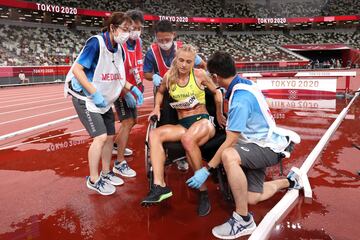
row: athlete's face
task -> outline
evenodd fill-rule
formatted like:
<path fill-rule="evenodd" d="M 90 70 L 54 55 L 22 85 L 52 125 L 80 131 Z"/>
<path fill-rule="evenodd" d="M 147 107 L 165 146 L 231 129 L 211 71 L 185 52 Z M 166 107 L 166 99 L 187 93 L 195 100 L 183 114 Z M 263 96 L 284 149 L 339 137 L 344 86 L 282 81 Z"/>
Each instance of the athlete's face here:
<path fill-rule="evenodd" d="M 176 62 L 179 72 L 185 74 L 190 72 L 190 71 L 194 66 L 195 54 L 191 52 L 187 51 L 183 51 L 179 50 L 180 52 L 178 53 L 177 62 Z"/>

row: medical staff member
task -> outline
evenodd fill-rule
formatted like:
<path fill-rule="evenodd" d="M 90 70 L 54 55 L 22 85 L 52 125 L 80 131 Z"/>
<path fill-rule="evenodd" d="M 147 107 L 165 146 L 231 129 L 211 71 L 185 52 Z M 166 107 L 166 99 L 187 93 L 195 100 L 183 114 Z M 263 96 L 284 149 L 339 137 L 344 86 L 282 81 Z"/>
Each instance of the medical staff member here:
<path fill-rule="evenodd" d="M 66 78 L 65 88 L 65 92 L 72 95 L 72 101 L 80 120 L 93 140 L 88 151 L 88 156 L 90 175 L 87 179 L 86 183 L 88 188 L 97 192 L 103 195 L 112 195 L 116 190 L 114 186 L 123 184 L 123 180 L 115 175 L 110 169 L 110 163 L 112 154 L 113 138 L 115 133 L 114 114 L 111 107 L 113 103 L 119 96 L 123 88 L 127 89 L 134 93 L 137 99 L 137 103 L 141 105 L 143 101 L 143 96 L 140 90 L 126 81 L 126 77 L 122 52 L 119 46 L 127 41 L 132 23 L 131 18 L 120 12 L 114 12 L 109 18 L 106 26 L 99 35 L 95 35 L 88 39 L 78 57 L 72 66 Z M 99 175 L 98 166 L 101 158 L 102 162 L 102 170 Z"/>
<path fill-rule="evenodd" d="M 116 148 L 117 159 L 112 170 L 124 177 L 136 177 L 136 172 L 130 167 L 125 159 L 125 156 L 129 156 L 133 154 L 133 150 L 126 148 L 131 130 L 136 123 L 137 119 L 137 115 L 136 100 L 133 94 L 125 89 L 124 89 L 120 97 L 114 103 L 118 117 L 121 123 L 120 128 L 116 135 L 115 140 Z M 142 42 L 140 36 L 145 22 L 144 17 L 142 12 L 138 10 L 130 10 L 125 13 L 133 20 L 129 38 L 122 46 L 123 51 L 126 57 L 125 63 L 125 72 L 127 81 L 133 85 L 136 85 L 143 92 L 144 89 L 143 84 L 143 65 Z"/>

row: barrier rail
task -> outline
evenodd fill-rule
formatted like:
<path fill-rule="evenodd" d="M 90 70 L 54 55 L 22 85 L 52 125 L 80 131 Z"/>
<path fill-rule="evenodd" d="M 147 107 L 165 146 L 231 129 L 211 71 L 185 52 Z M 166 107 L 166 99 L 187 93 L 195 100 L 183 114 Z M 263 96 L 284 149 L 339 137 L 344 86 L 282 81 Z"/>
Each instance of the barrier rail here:
<path fill-rule="evenodd" d="M 299 190 L 289 190 L 283 197 L 265 216 L 258 226 L 252 234 L 248 240 L 262 240 L 268 238 L 271 231 L 276 223 L 284 214 L 290 210 L 290 208 L 299 196 Z M 329 142 L 330 138 L 336 130 L 348 112 L 350 107 L 359 95 L 360 88 L 359 88 L 350 102 L 341 112 L 336 119 L 322 137 L 311 153 L 307 157 L 300 169 L 303 175 L 305 181 L 304 184 L 304 195 L 308 198 L 312 198 L 312 191 L 310 185 L 308 181 L 307 174 L 324 147 Z"/>

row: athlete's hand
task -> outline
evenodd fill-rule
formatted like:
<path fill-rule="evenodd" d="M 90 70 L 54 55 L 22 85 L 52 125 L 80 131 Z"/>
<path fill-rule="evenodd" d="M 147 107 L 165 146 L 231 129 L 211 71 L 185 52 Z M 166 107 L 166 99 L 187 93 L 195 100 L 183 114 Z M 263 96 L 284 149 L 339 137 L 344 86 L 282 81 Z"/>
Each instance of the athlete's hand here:
<path fill-rule="evenodd" d="M 186 182 L 189 187 L 199 189 L 204 183 L 207 179 L 210 174 L 206 167 L 202 167 L 202 168 L 196 171 L 195 172 L 194 176 L 188 179 Z"/>
<path fill-rule="evenodd" d="M 159 109 L 155 107 L 153 111 L 149 114 L 148 120 L 149 122 L 153 120 L 151 119 L 154 115 L 155 116 L 157 117 L 157 121 L 161 120 L 160 119 L 160 111 Z"/>
<path fill-rule="evenodd" d="M 133 95 L 129 92 L 127 92 L 124 97 L 125 100 L 128 107 L 131 108 L 135 108 L 136 106 L 136 101 Z"/>
<path fill-rule="evenodd" d="M 135 86 L 133 86 L 130 91 L 134 93 L 136 95 L 137 99 L 137 103 L 140 107 L 143 104 L 144 100 L 142 92 Z"/>
<path fill-rule="evenodd" d="M 160 85 L 162 81 L 162 77 L 161 77 L 157 74 L 153 74 L 153 76 L 152 77 L 154 86 L 156 87 L 160 86 Z"/>
<path fill-rule="evenodd" d="M 104 98 L 100 92 L 96 91 L 96 92 L 90 95 L 90 96 L 92 100 L 96 106 L 96 107 L 101 108 L 103 108 L 107 106 L 108 104 L 106 100 Z"/>
<path fill-rule="evenodd" d="M 225 129 L 227 120 L 223 113 L 220 112 L 216 114 L 217 116 L 217 121 L 219 125 L 220 126 Z"/>

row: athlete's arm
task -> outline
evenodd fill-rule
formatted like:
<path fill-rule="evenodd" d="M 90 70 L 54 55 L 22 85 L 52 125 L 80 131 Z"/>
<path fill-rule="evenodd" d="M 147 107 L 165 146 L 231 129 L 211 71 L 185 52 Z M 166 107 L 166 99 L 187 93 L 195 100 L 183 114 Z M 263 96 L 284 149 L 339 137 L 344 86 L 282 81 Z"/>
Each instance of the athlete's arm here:
<path fill-rule="evenodd" d="M 216 114 L 217 120 L 220 126 L 225 127 L 226 125 L 226 119 L 224 115 L 223 114 L 223 99 L 222 92 L 219 90 L 217 88 L 215 84 L 210 77 L 208 77 L 204 70 L 196 70 L 201 72 L 201 77 L 198 79 L 202 81 L 201 82 L 200 84 L 208 88 L 214 95 L 214 99 L 216 107 Z"/>

